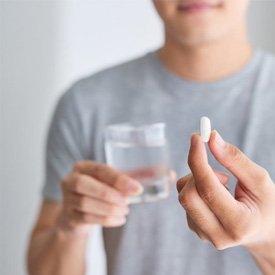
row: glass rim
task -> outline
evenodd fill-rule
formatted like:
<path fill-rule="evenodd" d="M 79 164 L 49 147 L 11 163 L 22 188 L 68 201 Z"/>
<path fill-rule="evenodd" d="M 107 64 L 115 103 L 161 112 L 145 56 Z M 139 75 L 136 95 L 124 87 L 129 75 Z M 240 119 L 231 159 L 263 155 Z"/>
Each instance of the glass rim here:
<path fill-rule="evenodd" d="M 149 129 L 149 131 L 156 128 L 164 128 L 166 127 L 166 123 L 162 122 L 159 122 L 150 124 L 134 123 L 123 123 L 113 124 L 106 126 L 105 132 L 113 131 L 128 132 L 129 132 L 148 131 Z"/>

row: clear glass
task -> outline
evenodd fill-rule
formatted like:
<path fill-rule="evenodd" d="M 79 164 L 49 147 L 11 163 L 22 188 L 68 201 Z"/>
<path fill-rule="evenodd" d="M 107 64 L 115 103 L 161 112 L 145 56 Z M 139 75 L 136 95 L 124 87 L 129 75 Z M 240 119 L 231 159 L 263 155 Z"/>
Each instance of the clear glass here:
<path fill-rule="evenodd" d="M 123 124 L 111 125 L 106 128 L 105 135 L 105 151 L 107 164 L 125 173 L 139 181 L 143 185 L 144 191 L 141 195 L 129 197 L 129 203 L 151 202 L 168 197 L 169 193 L 169 153 L 167 140 L 165 134 L 165 123 L 155 123 L 157 124 L 145 125 Z"/>

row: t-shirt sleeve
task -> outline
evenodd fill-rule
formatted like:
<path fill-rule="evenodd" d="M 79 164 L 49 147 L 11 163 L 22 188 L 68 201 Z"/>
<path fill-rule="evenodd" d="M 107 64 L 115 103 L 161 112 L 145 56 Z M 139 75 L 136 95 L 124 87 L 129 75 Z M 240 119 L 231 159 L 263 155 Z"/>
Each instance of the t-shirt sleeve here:
<path fill-rule="evenodd" d="M 61 181 L 72 169 L 75 163 L 80 160 L 86 159 L 83 146 L 84 143 L 81 126 L 81 119 L 79 109 L 78 111 L 74 90 L 72 87 L 71 89 L 64 94 L 59 100 L 54 112 L 50 126 L 47 138 L 45 157 L 45 173 L 43 191 L 42 189 L 43 198 L 56 201 L 62 200 L 62 192 L 60 186 Z"/>

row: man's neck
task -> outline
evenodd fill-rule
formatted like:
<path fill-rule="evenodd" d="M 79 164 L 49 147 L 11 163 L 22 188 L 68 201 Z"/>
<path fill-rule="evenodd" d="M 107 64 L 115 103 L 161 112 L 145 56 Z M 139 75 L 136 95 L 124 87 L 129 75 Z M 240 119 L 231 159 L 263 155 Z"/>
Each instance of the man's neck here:
<path fill-rule="evenodd" d="M 205 82 L 222 79 L 239 71 L 248 63 L 252 55 L 252 49 L 244 30 L 242 33 L 239 31 L 218 41 L 194 47 L 192 46 L 186 46 L 172 38 L 167 33 L 165 43 L 158 53 L 161 60 L 169 71 L 183 78 L 195 81 Z"/>

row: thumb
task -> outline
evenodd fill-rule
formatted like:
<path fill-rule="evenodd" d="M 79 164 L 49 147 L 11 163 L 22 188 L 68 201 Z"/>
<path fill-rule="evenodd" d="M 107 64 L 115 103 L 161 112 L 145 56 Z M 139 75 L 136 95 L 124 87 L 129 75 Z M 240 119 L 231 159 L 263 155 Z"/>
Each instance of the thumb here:
<path fill-rule="evenodd" d="M 217 161 L 231 172 L 244 186 L 250 190 L 258 187 L 261 183 L 265 181 L 266 173 L 265 169 L 258 165 L 247 157 L 244 153 L 240 151 L 237 147 L 224 141 L 218 132 L 214 130 L 212 131 L 208 145 L 211 152 Z"/>

